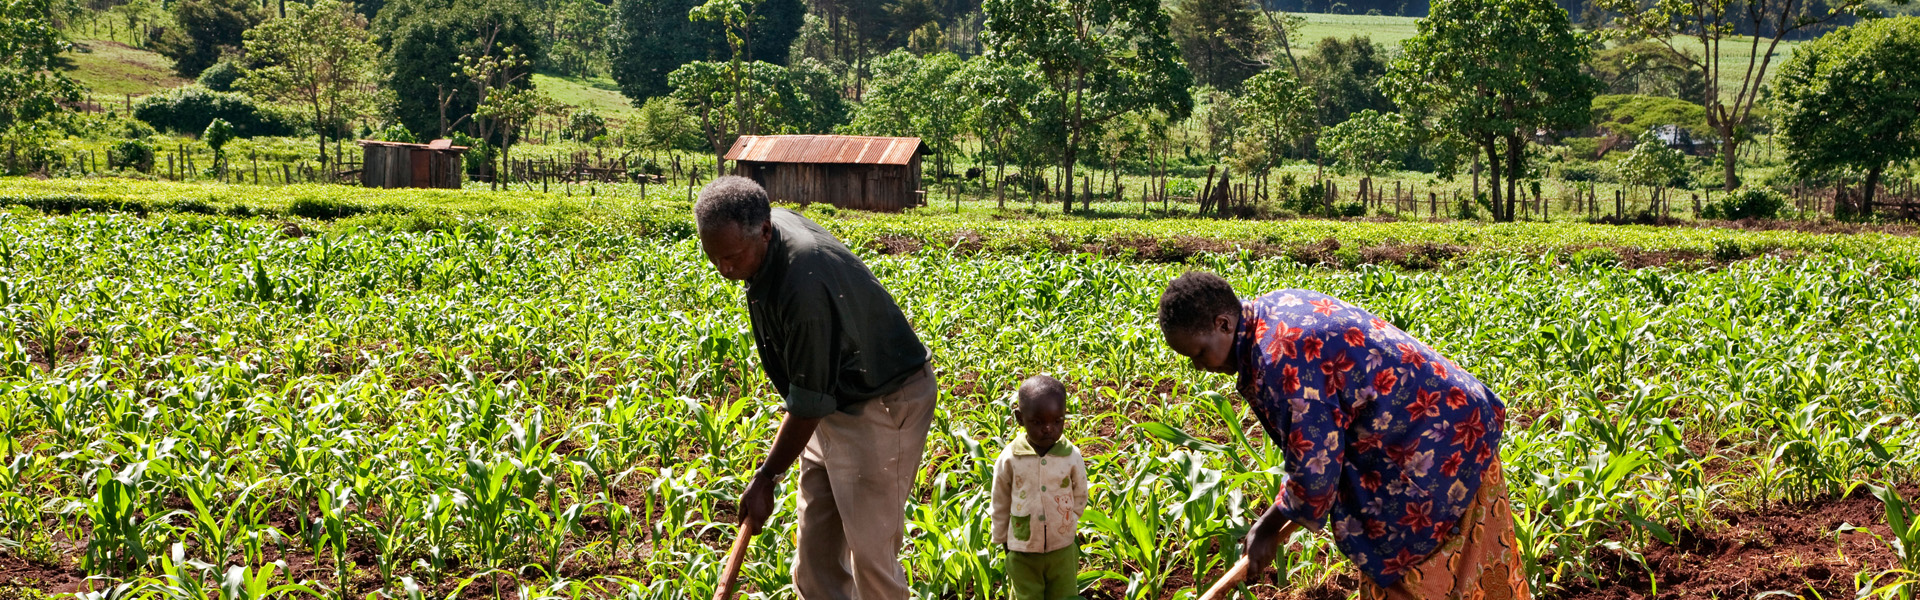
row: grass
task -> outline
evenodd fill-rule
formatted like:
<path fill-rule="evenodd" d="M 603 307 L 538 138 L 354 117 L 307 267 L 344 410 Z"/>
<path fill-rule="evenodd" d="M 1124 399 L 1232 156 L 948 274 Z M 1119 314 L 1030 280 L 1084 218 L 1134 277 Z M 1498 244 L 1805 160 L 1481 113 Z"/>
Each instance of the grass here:
<path fill-rule="evenodd" d="M 626 120 L 637 113 L 630 100 L 622 95 L 616 83 L 608 77 L 600 76 L 591 77 L 565 76 L 537 72 L 533 77 L 535 86 L 561 103 L 569 106 L 591 108 L 609 120 Z"/>
<path fill-rule="evenodd" d="M 68 73 L 103 104 L 109 106 L 122 102 L 127 95 L 142 96 L 190 83 L 173 72 L 171 60 L 153 51 L 131 47 L 121 42 L 95 39 L 75 40 L 75 50 L 62 55 L 75 67 Z"/>

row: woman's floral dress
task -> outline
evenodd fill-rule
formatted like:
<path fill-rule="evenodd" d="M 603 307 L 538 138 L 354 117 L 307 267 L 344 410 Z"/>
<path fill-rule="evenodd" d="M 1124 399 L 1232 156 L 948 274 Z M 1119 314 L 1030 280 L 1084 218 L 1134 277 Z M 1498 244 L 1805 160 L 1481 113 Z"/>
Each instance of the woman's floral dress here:
<path fill-rule="evenodd" d="M 1459 532 L 1460 521 L 1480 496 L 1483 472 L 1497 461 L 1506 408 L 1479 380 L 1404 332 L 1371 313 L 1330 296 L 1306 290 L 1280 290 L 1246 302 L 1234 349 L 1239 372 L 1239 388 L 1270 437 L 1284 447 L 1287 479 L 1277 503 L 1288 518 L 1317 531 L 1330 521 L 1337 546 L 1375 585 L 1392 589 Z"/>

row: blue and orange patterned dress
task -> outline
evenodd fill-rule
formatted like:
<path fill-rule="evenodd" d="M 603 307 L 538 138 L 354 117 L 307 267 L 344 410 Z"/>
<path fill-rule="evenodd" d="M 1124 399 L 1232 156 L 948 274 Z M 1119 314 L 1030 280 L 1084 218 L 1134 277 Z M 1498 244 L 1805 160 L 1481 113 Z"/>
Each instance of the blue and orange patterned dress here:
<path fill-rule="evenodd" d="M 1277 503 L 1287 517 L 1317 531 L 1330 522 L 1337 547 L 1378 586 L 1392 587 L 1459 532 L 1459 523 L 1477 497 L 1486 467 L 1497 464 L 1505 409 L 1501 401 L 1477 379 L 1398 328 L 1360 308 L 1323 294 L 1304 290 L 1281 290 L 1245 302 L 1234 350 L 1239 372 L 1238 388 L 1271 438 L 1284 447 L 1286 482 Z"/>

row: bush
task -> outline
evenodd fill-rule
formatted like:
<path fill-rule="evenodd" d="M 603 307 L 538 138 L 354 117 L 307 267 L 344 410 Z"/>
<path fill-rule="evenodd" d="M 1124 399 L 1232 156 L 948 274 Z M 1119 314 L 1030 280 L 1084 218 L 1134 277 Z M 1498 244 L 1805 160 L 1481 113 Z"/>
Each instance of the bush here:
<path fill-rule="evenodd" d="M 245 74 L 240 67 L 229 61 L 220 61 L 202 72 L 196 80 L 197 84 L 212 91 L 221 92 L 234 92 L 233 85 Z"/>
<path fill-rule="evenodd" d="M 213 91 L 199 86 L 186 86 L 158 94 L 150 95 L 135 103 L 134 116 L 161 130 L 177 133 L 198 135 L 216 118 L 230 123 L 239 137 L 250 137 L 268 135 L 291 135 L 294 131 L 291 119 L 273 108 L 259 104 L 240 94 Z"/>
<path fill-rule="evenodd" d="M 1730 220 L 1749 219 L 1775 219 L 1787 204 L 1786 199 L 1776 191 L 1761 187 L 1748 187 L 1708 203 L 1702 207 L 1701 218 Z"/>
<path fill-rule="evenodd" d="M 582 109 L 571 114 L 563 134 L 563 138 L 575 141 L 589 141 L 605 135 L 607 131 L 605 120 L 595 112 L 590 109 Z"/>
<path fill-rule="evenodd" d="M 412 132 L 402 125 L 397 124 L 390 124 L 377 132 L 373 132 L 371 138 L 384 141 L 404 143 L 420 143 L 415 137 Z"/>
<path fill-rule="evenodd" d="M 1608 179 L 1606 170 L 1596 163 L 1584 161 L 1576 161 L 1565 164 L 1561 169 L 1560 175 L 1563 180 L 1573 182 L 1596 182 Z"/>
<path fill-rule="evenodd" d="M 150 172 L 154 164 L 155 152 L 154 148 L 141 139 L 129 139 L 110 146 L 107 151 L 107 157 L 109 168 L 118 169 L 133 169 L 144 173 Z"/>

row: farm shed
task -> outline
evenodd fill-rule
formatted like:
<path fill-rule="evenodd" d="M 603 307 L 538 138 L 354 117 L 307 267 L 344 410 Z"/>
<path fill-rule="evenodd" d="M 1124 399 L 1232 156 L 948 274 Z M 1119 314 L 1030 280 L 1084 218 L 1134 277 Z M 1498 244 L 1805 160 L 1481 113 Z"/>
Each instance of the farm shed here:
<path fill-rule="evenodd" d="M 397 188 L 460 188 L 464 169 L 462 155 L 469 148 L 453 146 L 450 140 L 439 139 L 427 144 L 419 144 L 360 139 L 358 143 L 363 149 L 363 167 L 361 173 L 361 182 L 364 187 Z"/>
<path fill-rule="evenodd" d="M 723 158 L 734 161 L 733 174 L 753 179 L 767 189 L 770 199 L 779 202 L 807 203 L 822 202 L 843 208 L 882 211 L 897 211 L 921 204 L 921 156 L 932 153 L 918 138 L 817 135 L 741 136 Z"/>

